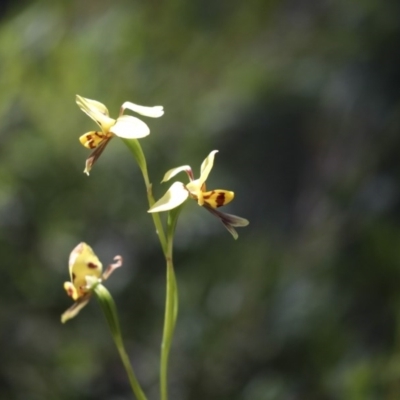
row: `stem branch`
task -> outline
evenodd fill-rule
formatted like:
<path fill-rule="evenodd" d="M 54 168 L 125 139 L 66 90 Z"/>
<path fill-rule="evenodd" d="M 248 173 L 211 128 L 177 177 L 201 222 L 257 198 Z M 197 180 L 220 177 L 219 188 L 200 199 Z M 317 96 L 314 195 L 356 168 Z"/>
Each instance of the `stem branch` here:
<path fill-rule="evenodd" d="M 133 392 L 138 400 L 147 400 L 146 396 L 141 388 L 132 368 L 130 361 L 125 349 L 122 337 L 116 306 L 114 301 L 109 291 L 101 284 L 99 284 L 93 289 L 96 295 L 109 327 L 114 341 L 123 364 L 128 376 L 129 381 Z"/>

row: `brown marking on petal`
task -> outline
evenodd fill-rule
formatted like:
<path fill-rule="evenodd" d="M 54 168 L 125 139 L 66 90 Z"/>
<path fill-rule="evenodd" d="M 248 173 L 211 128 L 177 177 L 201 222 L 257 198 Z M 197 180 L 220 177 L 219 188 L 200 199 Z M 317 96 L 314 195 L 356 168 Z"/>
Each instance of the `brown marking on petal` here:
<path fill-rule="evenodd" d="M 74 292 L 72 288 L 68 288 L 67 291 L 67 295 L 71 297 L 72 297 Z"/>
<path fill-rule="evenodd" d="M 72 280 L 74 283 L 76 276 L 76 274 L 74 273 L 72 273 Z"/>
<path fill-rule="evenodd" d="M 220 207 L 224 205 L 225 203 L 225 193 L 221 192 L 219 192 L 216 198 L 216 201 L 217 207 Z"/>
<path fill-rule="evenodd" d="M 87 142 L 86 142 L 89 148 L 92 149 L 93 149 L 99 146 L 103 139 L 104 140 L 105 139 L 105 135 L 101 132 L 94 131 L 93 133 L 89 134 L 86 136 Z M 100 140 L 100 141 L 98 140 L 99 138 Z"/>
<path fill-rule="evenodd" d="M 89 156 L 86 161 L 85 168 L 84 172 L 88 174 L 88 175 L 94 164 L 100 156 L 109 142 L 112 138 L 111 134 L 110 136 L 106 135 L 105 137 L 104 135 L 104 140 L 99 143 L 97 147 Z"/>
<path fill-rule="evenodd" d="M 79 297 L 80 297 L 86 293 L 87 293 L 87 288 L 83 285 L 78 288 Z"/>
<path fill-rule="evenodd" d="M 93 149 L 97 147 L 95 143 L 94 139 L 92 135 L 87 135 L 87 139 L 88 139 L 87 143 L 90 149 Z"/>
<path fill-rule="evenodd" d="M 223 192 L 216 192 L 214 189 L 206 194 L 203 194 L 203 198 L 205 201 L 211 199 L 211 200 L 214 204 L 215 201 L 215 206 L 212 205 L 208 202 L 207 202 L 211 207 L 216 208 L 223 206 L 226 202 L 226 194 Z"/>
<path fill-rule="evenodd" d="M 93 269 L 97 269 L 98 267 L 99 266 L 94 263 L 90 262 L 87 264 L 88 268 Z"/>
<path fill-rule="evenodd" d="M 188 176 L 190 181 L 194 181 L 194 177 L 192 169 L 190 167 L 186 170 L 184 171 L 186 172 Z"/>

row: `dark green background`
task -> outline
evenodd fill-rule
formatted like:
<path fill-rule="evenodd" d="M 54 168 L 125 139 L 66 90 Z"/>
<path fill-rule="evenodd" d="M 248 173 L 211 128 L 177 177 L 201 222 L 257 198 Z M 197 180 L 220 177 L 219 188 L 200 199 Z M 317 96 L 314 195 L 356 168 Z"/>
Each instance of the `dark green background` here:
<path fill-rule="evenodd" d="M 208 187 L 235 190 L 236 198 L 225 210 L 251 220 L 236 243 L 220 223 L 193 202 L 186 206 L 179 222 L 176 243 L 176 269 L 180 293 L 180 312 L 170 363 L 170 400 L 400 400 L 400 185 L 400 7 L 396 1 L 362 0 L 315 1 L 309 0 L 199 0 L 143 1 L 48 1 L 2 2 L 0 28 L 0 400 L 121 400 L 133 398 L 124 372 L 98 305 L 93 300 L 76 319 L 61 326 L 60 315 L 71 303 L 61 285 L 68 279 L 67 262 L 70 250 L 81 240 L 91 244 L 105 265 L 117 254 L 123 255 L 126 264 L 107 283 L 117 303 L 130 357 L 150 400 L 158 398 L 158 368 L 164 304 L 165 268 L 147 207 L 141 175 L 124 143 L 114 138 L 88 178 L 82 172 L 88 151 L 79 144 L 78 137 L 96 126 L 74 103 L 75 93 L 105 103 L 114 117 L 124 101 L 166 107 L 161 119 L 145 119 L 153 133 L 141 141 L 147 157 L 157 199 L 169 186 L 158 184 L 167 169 L 189 163 L 197 173 L 200 163 L 211 150 L 219 149 Z"/>

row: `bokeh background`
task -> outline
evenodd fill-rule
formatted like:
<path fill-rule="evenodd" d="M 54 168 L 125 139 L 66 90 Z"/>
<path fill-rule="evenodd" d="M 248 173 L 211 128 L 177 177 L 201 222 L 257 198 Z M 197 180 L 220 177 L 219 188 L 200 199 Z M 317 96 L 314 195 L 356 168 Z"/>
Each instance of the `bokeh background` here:
<path fill-rule="evenodd" d="M 75 105 L 75 94 L 99 100 L 115 115 L 125 100 L 145 105 L 164 105 L 166 113 L 161 119 L 145 119 L 153 133 L 141 142 L 147 157 L 156 197 L 160 197 L 169 185 L 158 185 L 166 169 L 189 163 L 197 173 L 201 162 L 212 149 L 219 149 L 208 187 L 235 190 L 236 198 L 225 210 L 251 220 L 236 242 L 216 219 L 192 202 L 182 212 L 177 233 L 175 259 L 180 295 L 180 312 L 170 363 L 170 398 L 174 400 L 400 400 L 400 20 L 399 2 L 372 0 L 333 1 L 291 0 L 185 0 L 155 1 L 60 0 L 56 1 L 3 1 L 0 12 L 0 400 L 123 400 L 132 398 L 126 377 L 98 304 L 93 300 L 77 318 L 62 326 L 59 315 L 72 304 L 61 286 L 68 279 L 67 262 L 70 250 L 81 241 L 89 242 L 106 265 L 116 253 L 124 256 L 125 266 L 107 282 L 117 304 L 129 354 L 149 399 L 158 399 L 158 368 L 165 293 L 165 267 L 151 220 L 146 213 L 147 203 L 141 175 L 124 143 L 114 138 L 88 178 L 82 172 L 88 151 L 79 144 L 78 136 L 96 127 Z"/>

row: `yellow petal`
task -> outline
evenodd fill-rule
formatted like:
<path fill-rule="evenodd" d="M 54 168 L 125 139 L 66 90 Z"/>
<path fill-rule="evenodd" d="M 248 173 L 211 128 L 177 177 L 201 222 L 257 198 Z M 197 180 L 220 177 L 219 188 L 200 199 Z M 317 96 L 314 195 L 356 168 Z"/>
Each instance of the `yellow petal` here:
<path fill-rule="evenodd" d="M 203 192 L 202 195 L 203 201 L 208 204 L 213 208 L 217 208 L 227 204 L 233 200 L 234 196 L 234 192 L 225 190 L 224 190 L 219 189 L 210 191 L 206 192 Z"/>
<path fill-rule="evenodd" d="M 149 107 L 137 105 L 133 103 L 129 102 L 126 102 L 121 106 L 122 110 L 128 109 L 135 112 L 148 117 L 156 118 L 160 117 L 164 114 L 163 107 L 161 106 L 157 106 Z"/>
<path fill-rule="evenodd" d="M 104 115 L 109 116 L 109 114 L 108 110 L 105 105 L 97 101 L 85 98 L 78 95 L 76 95 L 76 102 L 81 109 L 86 113 L 91 112 L 99 112 Z"/>
<path fill-rule="evenodd" d="M 203 199 L 202 186 L 203 186 L 199 179 L 197 179 L 190 182 L 186 185 L 187 190 L 189 191 L 193 198 L 197 199 L 199 205 L 203 207 L 204 202 Z"/>
<path fill-rule="evenodd" d="M 62 314 L 61 318 L 61 322 L 64 323 L 70 319 L 74 318 L 80 311 L 82 308 L 86 306 L 90 299 L 90 294 L 89 294 L 84 297 L 81 298 L 77 301 L 67 310 Z"/>
<path fill-rule="evenodd" d="M 114 124 L 115 120 L 109 117 L 108 111 L 106 107 L 101 103 L 94 100 L 86 99 L 82 97 L 77 95 L 76 97 L 76 101 L 78 105 L 81 109 L 84 112 L 98 124 L 102 130 L 103 133 L 107 133 Z"/>
<path fill-rule="evenodd" d="M 144 137 L 149 135 L 150 131 L 149 127 L 145 123 L 139 119 L 128 115 L 123 115 L 117 119 L 116 123 L 111 127 L 110 132 L 122 138 L 129 139 L 136 139 Z"/>
<path fill-rule="evenodd" d="M 186 165 L 184 166 L 182 166 L 171 169 L 165 173 L 165 174 L 161 183 L 165 182 L 169 180 L 180 172 L 185 171 L 189 176 L 190 179 L 193 176 L 192 171 L 190 166 Z"/>
<path fill-rule="evenodd" d="M 186 190 L 184 185 L 180 182 L 174 182 L 164 196 L 153 205 L 147 212 L 161 212 L 170 210 L 177 207 L 183 203 L 189 196 L 189 192 Z"/>
<path fill-rule="evenodd" d="M 79 296 L 77 291 L 73 284 L 70 282 L 65 282 L 64 284 L 64 288 L 68 295 L 69 296 L 74 300 L 77 300 Z"/>
<path fill-rule="evenodd" d="M 98 112 L 89 113 L 86 114 L 91 118 L 99 125 L 102 130 L 103 133 L 108 133 L 113 125 L 115 124 L 115 120 Z"/>
<path fill-rule="evenodd" d="M 100 143 L 104 141 L 107 137 L 108 136 L 102 133 L 103 132 L 94 131 L 90 131 L 81 136 L 80 136 L 79 140 L 84 147 L 91 149 L 98 147 Z"/>
<path fill-rule="evenodd" d="M 214 161 L 215 154 L 219 151 L 218 150 L 214 150 L 209 154 L 203 162 L 201 166 L 199 182 L 200 187 L 207 179 L 209 174 L 212 169 Z"/>
<path fill-rule="evenodd" d="M 71 281 L 77 292 L 79 297 L 83 296 L 87 291 L 86 276 L 92 276 L 96 278 L 100 278 L 102 273 L 102 264 L 90 246 L 83 242 L 76 246 L 70 254 L 69 263 L 69 268 Z"/>

